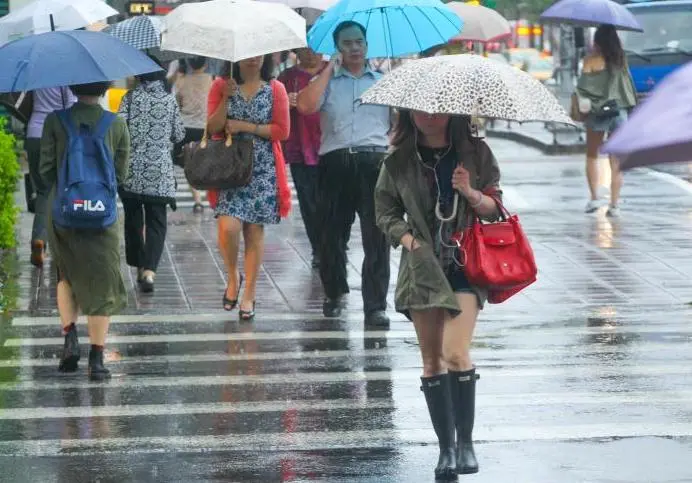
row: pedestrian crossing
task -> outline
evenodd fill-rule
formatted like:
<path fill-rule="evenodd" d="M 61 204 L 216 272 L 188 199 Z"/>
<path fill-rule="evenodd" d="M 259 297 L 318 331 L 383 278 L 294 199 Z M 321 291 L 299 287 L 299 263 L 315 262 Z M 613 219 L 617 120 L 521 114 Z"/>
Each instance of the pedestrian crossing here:
<path fill-rule="evenodd" d="M 114 378 L 105 384 L 88 381 L 83 358 L 79 373 L 61 376 L 56 369 L 62 343 L 56 317 L 19 316 L 8 322 L 0 342 L 0 458 L 33 468 L 31 481 L 50 481 L 49 470 L 35 463 L 46 457 L 77 462 L 84 457 L 101 458 L 100 472 L 123 457 L 138 460 L 176 455 L 166 463 L 178 478 L 146 478 L 136 481 L 209 481 L 220 461 L 233 461 L 222 481 L 310 481 L 278 478 L 283 460 L 290 456 L 297 474 L 307 474 L 319 463 L 322 481 L 413 482 L 430 481 L 436 456 L 436 440 L 419 387 L 420 357 L 412 325 L 396 316 L 390 330 L 365 330 L 355 317 L 339 320 L 285 313 L 260 313 L 254 324 L 239 323 L 232 315 L 214 313 L 125 315 L 113 319 L 106 357 Z M 512 481 L 508 472 L 482 471 L 505 453 L 509 445 L 521 442 L 525 451 L 542 443 L 582 445 L 625 438 L 662 437 L 692 440 L 692 375 L 688 321 L 692 310 L 676 310 L 665 314 L 666 323 L 649 323 L 650 314 L 540 314 L 510 317 L 490 312 L 481 316 L 474 344 L 474 356 L 480 375 L 475 436 L 482 467 L 477 481 Z M 338 478 L 341 467 L 321 460 L 333 451 L 361 460 L 363 470 L 346 479 Z M 571 481 L 550 460 L 534 468 L 523 481 Z M 243 459 L 252 451 L 267 455 L 250 476 L 245 473 Z M 414 468 L 403 467 L 392 451 L 418 460 Z M 594 463 L 590 470 L 597 474 L 608 465 L 606 461 Z M 84 349 L 87 341 L 84 324 L 78 327 Z"/>

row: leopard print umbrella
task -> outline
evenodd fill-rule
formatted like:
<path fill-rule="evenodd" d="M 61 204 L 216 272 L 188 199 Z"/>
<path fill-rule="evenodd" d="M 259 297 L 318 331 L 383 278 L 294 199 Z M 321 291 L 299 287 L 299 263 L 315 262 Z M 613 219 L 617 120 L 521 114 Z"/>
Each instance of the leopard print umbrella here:
<path fill-rule="evenodd" d="M 545 86 L 526 73 L 507 64 L 472 54 L 444 55 L 408 61 L 385 76 L 362 94 L 361 101 L 366 104 L 375 104 L 430 113 L 468 115 L 491 119 L 499 119 L 523 122 L 535 121 L 574 124 L 556 98 Z"/>

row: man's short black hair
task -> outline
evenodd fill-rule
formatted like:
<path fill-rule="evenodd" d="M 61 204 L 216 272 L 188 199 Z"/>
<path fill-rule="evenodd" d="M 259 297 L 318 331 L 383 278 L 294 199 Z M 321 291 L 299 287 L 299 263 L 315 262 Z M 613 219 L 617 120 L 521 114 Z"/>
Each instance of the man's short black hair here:
<path fill-rule="evenodd" d="M 205 66 L 206 62 L 206 57 L 201 56 L 198 56 L 190 58 L 187 61 L 191 69 L 196 71 L 201 69 Z"/>
<path fill-rule="evenodd" d="M 69 87 L 75 96 L 88 96 L 103 97 L 111 86 L 113 84 L 109 81 L 105 81 L 103 82 L 99 82 L 84 84 L 73 85 Z"/>
<path fill-rule="evenodd" d="M 349 28 L 353 27 L 357 27 L 362 33 L 365 40 L 366 38 L 366 29 L 364 26 L 357 22 L 349 20 L 350 21 L 345 21 L 341 23 L 337 26 L 333 32 L 333 39 L 335 47 L 338 49 L 338 43 L 341 32 Z"/>
<path fill-rule="evenodd" d="M 163 68 L 161 63 L 156 57 L 149 55 L 149 58 L 157 65 L 161 68 L 160 70 L 135 76 L 138 81 L 143 83 L 147 82 L 165 81 L 167 72 Z"/>

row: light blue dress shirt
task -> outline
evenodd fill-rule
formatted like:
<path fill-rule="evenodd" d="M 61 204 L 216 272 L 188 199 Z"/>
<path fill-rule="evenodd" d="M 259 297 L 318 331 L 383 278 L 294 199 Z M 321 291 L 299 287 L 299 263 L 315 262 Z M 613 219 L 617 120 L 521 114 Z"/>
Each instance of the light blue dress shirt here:
<path fill-rule="evenodd" d="M 375 146 L 388 147 L 389 141 L 387 133 L 390 127 L 390 107 L 361 104 L 358 99 L 365 90 L 371 86 L 382 76 L 368 67 L 359 79 L 343 68 L 334 73 L 320 102 L 321 146 L 318 154 L 323 155 L 339 149 L 367 146 Z"/>

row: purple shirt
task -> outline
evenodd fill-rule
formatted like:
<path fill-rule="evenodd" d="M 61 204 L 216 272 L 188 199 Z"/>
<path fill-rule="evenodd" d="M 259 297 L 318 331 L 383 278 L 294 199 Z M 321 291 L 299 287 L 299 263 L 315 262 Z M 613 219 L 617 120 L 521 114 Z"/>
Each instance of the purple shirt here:
<path fill-rule="evenodd" d="M 54 111 L 68 108 L 72 106 L 77 100 L 69 88 L 65 87 L 61 88 L 46 88 L 33 91 L 33 111 L 27 127 L 27 138 L 41 138 L 44 123 L 47 116 Z M 63 96 L 65 104 L 63 106 Z"/>
<path fill-rule="evenodd" d="M 305 115 L 298 113 L 297 109 L 291 108 L 290 115 L 291 128 L 289 138 L 285 141 L 283 146 L 286 163 L 297 163 L 315 167 L 318 163 L 321 136 L 320 121 L 320 113 Z M 296 66 L 282 72 L 278 79 L 284 84 L 288 93 L 298 92 L 307 86 L 314 76 Z"/>

